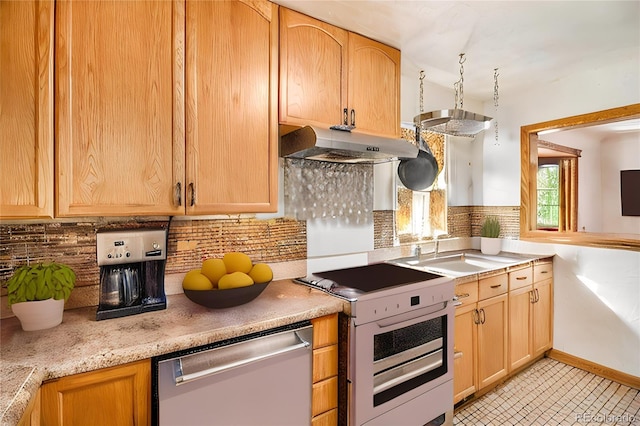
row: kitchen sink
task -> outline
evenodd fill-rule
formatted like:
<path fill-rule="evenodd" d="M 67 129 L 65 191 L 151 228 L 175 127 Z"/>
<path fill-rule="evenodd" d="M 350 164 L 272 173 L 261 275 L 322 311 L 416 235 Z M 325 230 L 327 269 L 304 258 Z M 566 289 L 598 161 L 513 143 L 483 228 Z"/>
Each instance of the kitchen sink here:
<path fill-rule="evenodd" d="M 420 269 L 426 271 L 453 277 L 457 277 L 499 269 L 525 262 L 527 260 L 508 256 L 478 254 L 474 253 L 463 252 L 450 255 L 445 255 L 434 257 L 408 257 L 391 260 L 389 262 L 395 264 Z"/>

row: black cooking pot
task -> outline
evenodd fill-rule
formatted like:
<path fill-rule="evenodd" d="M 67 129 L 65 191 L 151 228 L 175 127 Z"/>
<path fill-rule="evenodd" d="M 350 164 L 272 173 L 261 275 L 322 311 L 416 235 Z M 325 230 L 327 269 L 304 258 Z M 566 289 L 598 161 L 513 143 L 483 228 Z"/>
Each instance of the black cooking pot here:
<path fill-rule="evenodd" d="M 404 186 L 411 190 L 418 191 L 426 189 L 431 186 L 434 182 L 439 170 L 437 162 L 427 144 L 421 136 L 419 131 L 416 131 L 416 138 L 419 148 L 418 157 L 409 159 L 401 159 L 397 172 L 400 179 Z"/>

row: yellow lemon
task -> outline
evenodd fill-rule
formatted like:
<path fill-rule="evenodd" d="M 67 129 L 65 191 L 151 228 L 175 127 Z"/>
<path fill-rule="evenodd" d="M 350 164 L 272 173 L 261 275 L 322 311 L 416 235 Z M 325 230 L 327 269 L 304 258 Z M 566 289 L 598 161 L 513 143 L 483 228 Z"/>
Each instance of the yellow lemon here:
<path fill-rule="evenodd" d="M 223 261 L 226 267 L 227 273 L 240 272 L 247 274 L 249 273 L 252 267 L 252 262 L 249 256 L 243 253 L 239 252 L 228 252 L 223 257 Z"/>
<path fill-rule="evenodd" d="M 255 283 L 265 283 L 271 281 L 273 278 L 273 273 L 271 268 L 267 264 L 261 263 L 256 263 L 252 268 L 249 275 Z"/>
<path fill-rule="evenodd" d="M 190 270 L 185 276 L 182 283 L 183 288 L 187 290 L 210 290 L 214 288 L 211 282 L 206 276 L 201 273 L 201 270 Z"/>
<path fill-rule="evenodd" d="M 218 288 L 222 290 L 227 289 L 250 286 L 254 284 L 253 279 L 248 275 L 244 273 L 240 272 L 232 272 L 221 277 L 218 283 Z"/>
<path fill-rule="evenodd" d="M 227 273 L 226 267 L 222 259 L 216 258 L 218 259 L 209 259 L 205 260 L 202 264 L 201 272 L 210 280 L 214 288 L 217 286 L 219 279 Z"/>

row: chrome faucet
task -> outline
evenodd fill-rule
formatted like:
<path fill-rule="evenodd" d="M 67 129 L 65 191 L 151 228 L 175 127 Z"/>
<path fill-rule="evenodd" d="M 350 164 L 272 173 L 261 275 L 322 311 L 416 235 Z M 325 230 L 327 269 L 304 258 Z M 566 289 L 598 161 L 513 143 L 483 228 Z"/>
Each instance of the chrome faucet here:
<path fill-rule="evenodd" d="M 421 246 L 419 244 L 415 244 L 417 245 L 414 248 L 414 256 L 419 260 L 421 256 Z"/>

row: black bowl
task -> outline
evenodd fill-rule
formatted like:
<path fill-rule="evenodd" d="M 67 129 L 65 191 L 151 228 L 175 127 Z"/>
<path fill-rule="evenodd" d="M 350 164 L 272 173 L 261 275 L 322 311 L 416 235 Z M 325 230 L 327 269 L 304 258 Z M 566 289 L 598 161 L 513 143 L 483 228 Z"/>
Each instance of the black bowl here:
<path fill-rule="evenodd" d="M 209 290 L 184 290 L 184 294 L 192 301 L 198 304 L 206 307 L 219 309 L 237 306 L 250 302 L 261 294 L 271 281 L 264 283 L 257 283 L 249 286 L 222 290 L 217 289 Z"/>

